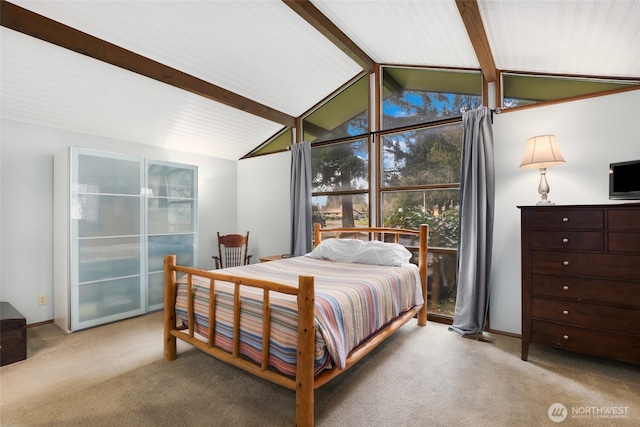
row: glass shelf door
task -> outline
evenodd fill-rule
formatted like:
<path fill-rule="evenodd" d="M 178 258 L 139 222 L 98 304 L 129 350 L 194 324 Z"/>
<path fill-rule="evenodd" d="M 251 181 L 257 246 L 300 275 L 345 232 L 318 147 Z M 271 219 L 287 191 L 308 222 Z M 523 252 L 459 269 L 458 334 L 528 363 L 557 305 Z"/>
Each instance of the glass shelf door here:
<path fill-rule="evenodd" d="M 164 286 L 163 272 L 165 255 L 177 255 L 177 261 L 180 265 L 195 266 L 197 249 L 197 167 L 193 166 L 152 160 L 147 159 L 147 186 L 145 191 L 147 215 L 146 229 L 147 237 L 147 311 L 163 308 Z"/>
<path fill-rule="evenodd" d="M 144 162 L 143 158 L 72 148 L 71 165 L 70 229 L 71 276 L 70 287 L 71 330 L 78 330 L 144 313 L 145 309 L 144 244 L 143 228 L 144 216 L 144 200 L 140 191 L 144 181 Z"/>

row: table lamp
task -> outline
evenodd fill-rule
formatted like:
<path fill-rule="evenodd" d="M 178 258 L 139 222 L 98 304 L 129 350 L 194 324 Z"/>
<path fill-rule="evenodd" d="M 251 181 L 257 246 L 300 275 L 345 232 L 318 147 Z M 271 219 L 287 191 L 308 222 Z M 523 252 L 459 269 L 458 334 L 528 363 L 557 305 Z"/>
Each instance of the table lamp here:
<path fill-rule="evenodd" d="M 556 166 L 566 163 L 559 150 L 557 143 L 556 135 L 540 135 L 528 139 L 526 143 L 526 150 L 519 168 L 539 168 L 541 177 L 538 191 L 541 195 L 541 200 L 537 202 L 537 205 L 552 205 L 555 204 L 546 199 L 550 189 L 546 179 L 546 168 Z"/>

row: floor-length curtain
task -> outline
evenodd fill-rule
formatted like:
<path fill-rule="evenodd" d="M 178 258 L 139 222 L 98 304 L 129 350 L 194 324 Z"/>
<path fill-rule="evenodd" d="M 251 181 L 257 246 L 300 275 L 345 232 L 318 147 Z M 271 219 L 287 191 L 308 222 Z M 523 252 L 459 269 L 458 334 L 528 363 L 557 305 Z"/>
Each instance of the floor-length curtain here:
<path fill-rule="evenodd" d="M 291 145 L 291 218 L 292 230 L 291 253 L 295 256 L 303 255 L 311 251 L 311 226 L 312 222 L 311 205 L 311 162 L 310 155 L 311 147 L 309 142 L 302 142 Z"/>
<path fill-rule="evenodd" d="M 463 335 L 483 333 L 485 327 L 489 297 L 489 281 L 492 253 L 495 188 L 493 137 L 489 109 L 484 107 L 463 113 L 463 138 L 461 168 L 459 229 L 460 235 L 458 246 L 458 286 L 454 318 L 451 329 Z"/>

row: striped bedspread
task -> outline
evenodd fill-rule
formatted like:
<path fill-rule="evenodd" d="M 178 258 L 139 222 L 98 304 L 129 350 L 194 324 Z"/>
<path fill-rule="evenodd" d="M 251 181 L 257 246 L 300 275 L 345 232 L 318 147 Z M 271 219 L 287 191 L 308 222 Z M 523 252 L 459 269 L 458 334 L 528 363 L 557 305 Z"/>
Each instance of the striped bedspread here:
<path fill-rule="evenodd" d="M 336 263 L 304 256 L 226 269 L 225 271 L 235 275 L 273 281 L 297 287 L 299 275 L 314 275 L 315 293 L 315 314 L 316 334 L 315 373 L 335 365 L 341 369 L 345 368 L 347 355 L 359 344 L 390 321 L 413 306 L 423 303 L 419 275 L 417 266 L 387 267 L 373 265 Z M 296 369 L 297 321 L 297 304 L 295 296 L 271 292 L 271 333 L 269 365 L 284 374 L 294 376 Z M 240 354 L 260 364 L 262 341 L 262 289 L 241 286 Z M 231 352 L 233 344 L 233 285 L 225 282 L 216 282 L 215 346 Z M 193 276 L 195 303 L 196 333 L 207 337 L 209 280 Z M 186 283 L 178 283 L 176 307 L 176 314 L 186 325 L 187 313 L 186 307 L 187 293 Z"/>

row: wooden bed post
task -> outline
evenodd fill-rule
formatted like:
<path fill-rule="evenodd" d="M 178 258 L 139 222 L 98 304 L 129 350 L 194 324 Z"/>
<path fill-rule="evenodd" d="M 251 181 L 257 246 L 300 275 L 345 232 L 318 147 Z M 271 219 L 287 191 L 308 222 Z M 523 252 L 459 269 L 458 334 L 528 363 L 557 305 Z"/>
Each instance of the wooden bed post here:
<path fill-rule="evenodd" d="M 321 241 L 321 231 L 320 233 L 321 226 L 319 223 L 315 223 L 314 226 L 314 245 L 317 246 Z"/>
<path fill-rule="evenodd" d="M 176 267 L 176 255 L 166 255 L 164 261 L 164 361 L 174 361 L 177 357 L 177 350 L 176 337 L 171 334 L 172 330 L 175 329 L 176 321 L 175 309 L 176 297 L 176 272 L 170 268 Z"/>
<path fill-rule="evenodd" d="M 314 278 L 311 276 L 300 276 L 298 290 L 298 333 L 297 356 L 296 385 L 296 423 L 297 427 L 312 427 L 314 423 L 314 370 L 315 348 L 315 321 L 314 310 L 315 304 L 314 293 Z"/>
<path fill-rule="evenodd" d="M 427 308 L 428 286 L 428 235 L 428 225 L 422 224 L 420 228 L 419 264 L 419 271 L 422 287 L 422 291 L 424 299 L 424 304 L 418 314 L 418 325 L 422 326 L 426 326 L 427 322 L 427 314 L 428 306 Z"/>

